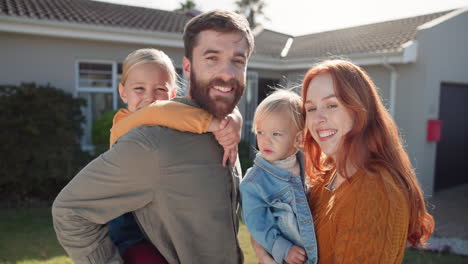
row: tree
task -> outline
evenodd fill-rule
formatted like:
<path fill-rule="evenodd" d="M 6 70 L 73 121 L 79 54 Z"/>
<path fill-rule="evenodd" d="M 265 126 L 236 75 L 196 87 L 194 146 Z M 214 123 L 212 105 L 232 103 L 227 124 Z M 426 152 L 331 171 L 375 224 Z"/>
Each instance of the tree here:
<path fill-rule="evenodd" d="M 196 8 L 196 3 L 194 1 L 190 0 L 186 0 L 185 2 L 179 2 L 180 6 L 176 11 L 184 12 L 189 11 Z"/>
<path fill-rule="evenodd" d="M 265 19 L 269 19 L 265 16 L 264 12 L 264 8 L 267 4 L 262 0 L 239 0 L 234 3 L 238 6 L 237 7 L 236 13 L 243 14 L 247 19 L 249 23 L 251 28 L 254 28 L 258 23 L 257 24 L 257 19 L 262 16 Z"/>

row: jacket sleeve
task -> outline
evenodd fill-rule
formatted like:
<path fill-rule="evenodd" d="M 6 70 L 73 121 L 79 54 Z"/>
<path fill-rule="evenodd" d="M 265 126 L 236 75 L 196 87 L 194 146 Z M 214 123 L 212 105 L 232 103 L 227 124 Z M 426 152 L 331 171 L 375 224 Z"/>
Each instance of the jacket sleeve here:
<path fill-rule="evenodd" d="M 182 103 L 166 100 L 164 101 L 157 101 L 140 110 L 130 114 L 115 124 L 111 130 L 111 146 L 121 136 L 125 134 L 132 129 L 141 126 L 151 126 L 158 125 L 168 127 L 175 130 L 191 132 L 200 134 L 207 132 L 209 126 L 212 120 L 213 116 L 206 111 L 202 109 L 194 107 Z"/>
<path fill-rule="evenodd" d="M 74 177 L 61 191 L 53 203 L 52 212 L 54 228 L 59 242 L 75 263 L 123 263 L 118 251 L 108 235 L 107 222 L 127 212 L 142 208 L 153 200 L 153 187 L 158 175 L 158 161 L 155 153 L 140 142 L 129 140 L 122 140 L 112 148 L 91 162 Z"/>
<path fill-rule="evenodd" d="M 277 263 L 282 263 L 287 256 L 290 249 L 293 245 L 290 241 L 283 237 L 275 222 L 275 219 L 267 202 L 262 198 L 260 190 L 257 188 L 256 184 L 248 181 L 243 181 L 240 186 L 242 206 L 242 214 L 244 218 L 244 222 L 248 230 L 256 242 L 257 241 L 267 251 L 271 254 Z"/>

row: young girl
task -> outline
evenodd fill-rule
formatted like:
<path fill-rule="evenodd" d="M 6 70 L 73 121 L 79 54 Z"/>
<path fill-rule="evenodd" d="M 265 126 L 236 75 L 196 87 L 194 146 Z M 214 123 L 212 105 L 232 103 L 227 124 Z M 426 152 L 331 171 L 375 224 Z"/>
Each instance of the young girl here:
<path fill-rule="evenodd" d="M 304 125 L 304 118 L 302 112 L 302 102 L 300 97 L 292 91 L 277 90 L 260 103 L 254 115 L 254 132 L 256 133 L 259 151 L 254 161 L 254 166 L 248 170 L 245 177 L 240 185 L 243 219 L 253 239 L 253 247 L 257 247 L 256 241 L 272 256 L 277 263 L 317 263 L 317 256 L 314 226 L 311 213 L 308 206 L 305 192 L 306 188 L 304 180 L 304 164 L 299 149 L 302 142 L 302 136 Z M 268 254 L 264 254 L 258 257 L 261 263 L 272 261 Z"/>
<path fill-rule="evenodd" d="M 306 117 L 306 130 L 304 146 L 307 174 L 312 184 L 309 202 L 314 218 L 320 259 L 320 263 L 401 263 L 407 243 L 413 246 L 423 245 L 433 231 L 434 225 L 433 218 L 427 213 L 421 190 L 407 154 L 400 139 L 398 129 L 391 117 L 383 105 L 374 84 L 367 74 L 359 67 L 350 62 L 342 60 L 330 60 L 319 63 L 308 71 L 304 79 L 302 95 Z"/>
<path fill-rule="evenodd" d="M 110 140 L 111 146 L 121 136 L 133 128 L 143 125 L 161 125 L 182 131 L 187 131 L 197 133 L 203 133 L 209 131 L 213 131 L 221 145 L 225 148 L 225 161 L 229 154 L 231 163 L 233 163 L 237 154 L 236 144 L 238 143 L 241 118 L 239 113 L 231 114 L 229 118 L 222 121 L 214 118 L 204 110 L 196 108 L 180 103 L 169 101 L 154 101 L 159 100 L 167 100 L 175 97 L 177 91 L 176 80 L 176 74 L 172 62 L 164 52 L 154 49 L 140 49 L 129 54 L 123 64 L 122 80 L 118 87 L 121 98 L 127 105 L 127 109 L 120 109 L 114 117 Z M 151 243 L 147 241 L 135 220 L 134 215 L 130 212 L 108 222 L 110 237 L 118 248 L 125 263 L 166 263 L 165 259 Z"/>

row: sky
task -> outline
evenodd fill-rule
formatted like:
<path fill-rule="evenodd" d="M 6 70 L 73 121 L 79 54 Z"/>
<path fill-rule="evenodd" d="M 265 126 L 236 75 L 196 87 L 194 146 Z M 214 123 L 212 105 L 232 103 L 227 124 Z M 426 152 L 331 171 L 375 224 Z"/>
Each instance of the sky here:
<path fill-rule="evenodd" d="M 343 28 L 360 25 L 426 14 L 458 8 L 468 8 L 468 0 L 350 0 L 266 0 L 265 14 L 268 19 L 262 19 L 260 20 L 265 28 L 294 36 Z M 98 0 L 100 1 L 111 2 L 167 10 L 173 10 L 179 7 L 182 1 L 178 0 Z M 198 9 L 202 11 L 208 11 L 214 9 L 220 9 L 235 10 L 235 0 L 195 0 Z"/>

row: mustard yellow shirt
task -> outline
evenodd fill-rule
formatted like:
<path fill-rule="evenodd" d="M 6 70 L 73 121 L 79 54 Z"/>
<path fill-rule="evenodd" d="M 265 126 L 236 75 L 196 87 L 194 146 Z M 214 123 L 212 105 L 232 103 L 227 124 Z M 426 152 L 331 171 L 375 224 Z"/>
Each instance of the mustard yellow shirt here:
<path fill-rule="evenodd" d="M 191 132 L 200 134 L 207 132 L 209 126 L 212 120 L 213 116 L 206 111 L 189 105 L 173 101 L 166 100 L 162 101 L 156 101 L 144 108 L 132 113 L 125 109 L 120 109 L 115 115 L 113 119 L 113 125 L 111 129 L 110 142 L 110 147 L 121 136 L 125 134 L 134 128 L 141 126 L 153 126 L 158 125 L 181 131 Z"/>

